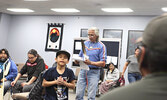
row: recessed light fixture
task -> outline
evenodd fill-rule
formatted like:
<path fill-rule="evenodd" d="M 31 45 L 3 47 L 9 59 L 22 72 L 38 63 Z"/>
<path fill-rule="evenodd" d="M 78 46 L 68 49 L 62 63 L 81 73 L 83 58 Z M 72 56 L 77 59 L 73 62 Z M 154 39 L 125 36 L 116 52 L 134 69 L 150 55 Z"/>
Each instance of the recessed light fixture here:
<path fill-rule="evenodd" d="M 35 12 L 33 10 L 26 8 L 7 8 L 7 10 L 14 12 Z"/>
<path fill-rule="evenodd" d="M 164 7 L 160 9 L 164 10 L 163 11 L 167 12 L 167 7 Z"/>
<path fill-rule="evenodd" d="M 74 8 L 53 8 L 50 10 L 57 12 L 80 12 L 80 11 Z"/>
<path fill-rule="evenodd" d="M 26 1 L 50 1 L 48 0 L 23 0 Z"/>
<path fill-rule="evenodd" d="M 100 10 L 107 12 L 133 12 L 133 10 L 129 8 L 103 8 Z"/>

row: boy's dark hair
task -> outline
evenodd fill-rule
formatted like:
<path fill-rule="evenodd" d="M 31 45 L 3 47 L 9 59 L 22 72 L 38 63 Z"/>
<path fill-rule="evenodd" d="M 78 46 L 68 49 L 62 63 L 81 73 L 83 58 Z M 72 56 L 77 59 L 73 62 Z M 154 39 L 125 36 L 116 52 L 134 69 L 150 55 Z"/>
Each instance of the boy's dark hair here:
<path fill-rule="evenodd" d="M 7 49 L 4 48 L 0 50 L 0 54 L 4 51 L 7 56 L 8 59 L 10 57 L 9 53 Z"/>
<path fill-rule="evenodd" d="M 70 57 L 70 53 L 64 50 L 61 50 L 56 53 L 56 58 L 61 54 L 65 54 L 68 58 L 69 61 Z"/>

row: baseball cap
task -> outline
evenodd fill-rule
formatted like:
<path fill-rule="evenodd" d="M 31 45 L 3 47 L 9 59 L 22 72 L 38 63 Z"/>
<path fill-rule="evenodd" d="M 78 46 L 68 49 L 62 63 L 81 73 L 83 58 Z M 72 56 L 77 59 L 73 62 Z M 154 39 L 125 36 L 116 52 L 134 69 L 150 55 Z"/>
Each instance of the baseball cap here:
<path fill-rule="evenodd" d="M 166 45 L 167 41 L 167 15 L 163 15 L 158 17 L 157 17 L 150 21 L 146 28 L 145 29 L 145 30 L 142 37 L 143 39 L 142 41 L 144 45 L 146 45 L 149 49 L 160 52 L 160 53 L 167 54 L 167 43 Z"/>
<path fill-rule="evenodd" d="M 59 56 L 61 54 L 65 54 L 68 58 L 69 61 L 70 57 L 70 53 L 69 53 L 65 50 L 61 50 L 57 52 L 56 55 L 56 59 L 58 55 Z"/>

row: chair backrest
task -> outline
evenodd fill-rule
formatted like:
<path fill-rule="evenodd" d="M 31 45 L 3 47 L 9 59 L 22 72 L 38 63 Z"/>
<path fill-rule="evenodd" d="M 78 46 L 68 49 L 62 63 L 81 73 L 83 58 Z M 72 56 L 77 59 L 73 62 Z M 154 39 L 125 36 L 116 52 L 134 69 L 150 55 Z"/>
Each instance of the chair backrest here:
<path fill-rule="evenodd" d="M 100 68 L 100 80 L 103 82 L 105 74 L 104 76 L 105 73 L 105 70 L 102 68 Z"/>
<path fill-rule="evenodd" d="M 45 65 L 45 69 L 48 69 L 49 67 L 46 63 Z"/>
<path fill-rule="evenodd" d="M 30 92 L 24 92 L 20 93 L 16 93 L 12 94 L 11 98 L 12 96 L 12 100 L 27 100 L 28 98 L 27 97 L 29 93 Z M 3 99 L 2 98 L 2 100 L 3 100 Z"/>
<path fill-rule="evenodd" d="M 17 69 L 19 73 L 20 71 L 25 64 L 26 63 L 16 63 Z M 26 80 L 28 76 L 29 75 L 25 74 L 21 76 L 23 77 L 19 78 L 22 80 Z"/>
<path fill-rule="evenodd" d="M 22 67 L 23 67 L 25 63 L 16 63 L 16 64 L 18 71 L 19 73 Z"/>
<path fill-rule="evenodd" d="M 38 78 L 34 86 L 31 90 L 29 94 L 28 100 L 43 100 L 43 93 L 44 87 L 42 87 L 43 78 L 43 74 L 47 71 L 46 70 L 42 72 L 41 73 Z"/>

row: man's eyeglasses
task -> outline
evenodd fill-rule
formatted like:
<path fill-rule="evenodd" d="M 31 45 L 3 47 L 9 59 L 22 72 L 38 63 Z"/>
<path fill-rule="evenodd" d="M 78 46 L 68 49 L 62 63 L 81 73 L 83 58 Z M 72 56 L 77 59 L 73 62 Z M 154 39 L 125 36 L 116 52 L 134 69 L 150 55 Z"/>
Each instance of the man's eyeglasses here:
<path fill-rule="evenodd" d="M 88 37 L 94 37 L 96 35 L 92 34 L 88 34 Z"/>

